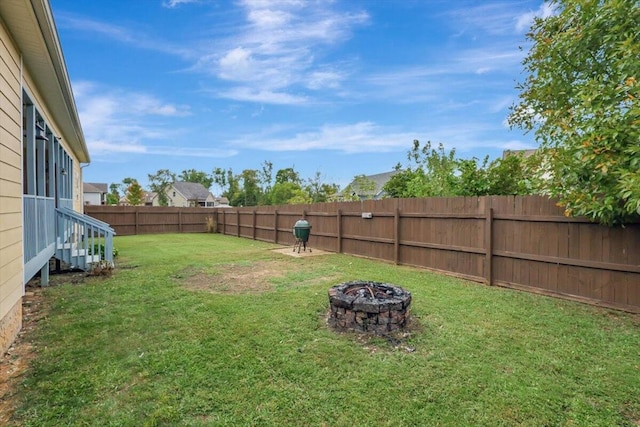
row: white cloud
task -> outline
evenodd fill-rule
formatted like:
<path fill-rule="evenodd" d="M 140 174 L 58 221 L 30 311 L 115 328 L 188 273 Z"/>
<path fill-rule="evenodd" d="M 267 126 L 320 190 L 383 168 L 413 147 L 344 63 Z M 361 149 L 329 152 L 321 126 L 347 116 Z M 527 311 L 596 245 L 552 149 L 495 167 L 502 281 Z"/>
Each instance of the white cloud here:
<path fill-rule="evenodd" d="M 218 73 L 220 78 L 230 80 L 243 81 L 253 79 L 254 74 L 250 50 L 240 47 L 238 47 L 227 52 L 219 61 L 219 69 Z"/>
<path fill-rule="evenodd" d="M 228 149 L 222 149 L 206 147 L 162 146 L 146 146 L 146 152 L 150 154 L 169 156 L 192 157 L 221 158 L 225 158 L 234 156 L 238 154 L 238 150 Z"/>
<path fill-rule="evenodd" d="M 511 140 L 501 144 L 500 147 L 504 150 L 518 150 L 533 149 L 537 148 L 535 145 L 528 142 L 526 142 L 518 140 Z"/>
<path fill-rule="evenodd" d="M 215 50 L 204 53 L 192 69 L 211 74 L 236 86 L 226 91 L 220 92 L 222 96 L 244 101 L 268 103 L 292 103 L 297 104 L 309 98 L 292 93 L 297 88 L 319 89 L 325 87 L 337 88 L 345 77 L 342 73 L 327 71 L 331 67 L 319 62 L 318 55 L 322 50 L 349 37 L 353 27 L 367 22 L 369 18 L 366 13 L 352 13 L 335 10 L 331 1 L 304 2 L 300 1 L 261 1 L 241 1 L 246 22 L 241 26 L 221 44 L 225 47 L 216 46 Z"/>
<path fill-rule="evenodd" d="M 393 129 L 383 127 L 371 122 L 358 122 L 358 123 L 342 125 L 325 125 L 317 130 L 296 132 L 292 137 L 279 137 L 270 133 L 280 133 L 281 129 L 272 130 L 260 135 L 247 135 L 233 142 L 235 146 L 272 151 L 293 151 L 326 150 L 338 151 L 348 153 L 379 152 L 388 152 L 406 148 L 416 136 L 414 133 L 402 132 L 394 132 Z"/>
<path fill-rule="evenodd" d="M 174 8 L 182 4 L 195 3 L 196 3 L 200 0 L 170 0 L 162 3 L 163 6 L 169 8 Z"/>
<path fill-rule="evenodd" d="M 309 74 L 308 79 L 306 84 L 309 89 L 316 90 L 327 88 L 335 89 L 339 87 L 341 82 L 346 78 L 345 74 L 333 71 L 314 71 Z"/>
<path fill-rule="evenodd" d="M 143 116 L 150 116 L 154 115 L 158 116 L 177 117 L 187 116 L 191 114 L 189 106 L 185 105 L 176 105 L 169 103 L 165 103 L 151 95 L 138 93 L 124 94 L 124 102 L 127 102 L 130 108 L 130 113 L 133 114 Z"/>
<path fill-rule="evenodd" d="M 147 148 L 137 143 L 125 144 L 114 143 L 100 139 L 93 139 L 88 141 L 88 146 L 92 154 L 97 156 L 120 153 L 143 154 L 147 152 Z"/>
<path fill-rule="evenodd" d="M 212 157 L 224 157 L 236 154 L 235 150 L 223 150 L 219 149 L 162 145 L 157 142 L 172 139 L 184 131 L 175 125 L 174 120 L 191 114 L 189 107 L 165 102 L 150 94 L 134 92 L 122 89 L 102 86 L 90 82 L 82 81 L 73 84 L 74 93 L 88 147 L 92 154 L 99 156 L 122 153 L 154 154 L 173 156 Z"/>
<path fill-rule="evenodd" d="M 479 149 L 484 152 L 486 148 L 498 150 L 531 148 L 531 145 L 517 140 L 499 140 L 490 136 L 497 130 L 495 126 L 482 122 L 470 120 L 464 123 L 453 123 L 449 126 L 444 123 L 437 127 L 429 127 L 417 130 L 398 129 L 394 127 L 380 125 L 369 121 L 365 121 L 349 124 L 325 124 L 317 129 L 294 131 L 290 127 L 275 126 L 258 134 L 246 134 L 231 142 L 234 147 L 276 152 L 294 152 L 320 150 L 339 152 L 347 154 L 406 152 L 413 140 L 430 141 L 434 144 L 443 143 L 447 149 L 455 148 L 462 154 Z"/>
<path fill-rule="evenodd" d="M 250 9 L 247 16 L 249 21 L 258 27 L 269 28 L 280 28 L 288 23 L 293 19 L 293 15 L 291 13 L 284 11 L 276 11 L 269 9 Z"/>
<path fill-rule="evenodd" d="M 187 70 L 207 74 L 232 86 L 229 90 L 215 91 L 224 95 L 244 94 L 233 99 L 248 102 L 273 102 L 278 104 L 289 103 L 297 104 L 311 98 L 294 93 L 306 89 L 339 88 L 348 73 L 331 71 L 336 66 L 322 62 L 323 53 L 334 45 L 349 38 L 354 28 L 366 24 L 370 17 L 364 12 L 353 12 L 342 10 L 331 0 L 302 1 L 290 0 L 247 0 L 236 3 L 241 9 L 243 20 L 224 27 L 216 26 L 215 37 L 208 40 L 194 39 L 205 32 L 194 33 L 191 40 L 175 43 L 145 32 L 138 28 L 129 28 L 63 13 L 57 15 L 59 26 L 79 31 L 96 34 L 141 49 L 157 51 L 180 57 L 193 63 Z M 162 5 L 172 8 L 187 3 L 194 3 L 203 0 L 167 0 Z"/>
<path fill-rule="evenodd" d="M 491 71 L 499 71 L 519 69 L 522 60 L 525 54 L 514 46 L 500 46 L 498 43 L 493 45 L 472 49 L 463 50 L 453 58 L 452 64 L 452 70 L 459 72 L 469 72 L 479 74 L 485 74 Z"/>
<path fill-rule="evenodd" d="M 521 32 L 529 29 L 533 22 L 536 17 L 539 17 L 543 19 L 553 16 L 556 12 L 556 10 L 552 4 L 546 2 L 540 5 L 538 10 L 525 13 L 517 17 L 516 24 L 516 31 Z"/>
<path fill-rule="evenodd" d="M 518 4 L 514 2 L 494 1 L 496 2 L 485 2 L 476 6 L 471 7 L 454 9 L 448 13 L 455 21 L 451 24 L 459 29 L 458 36 L 478 30 L 489 35 L 500 35 L 511 34 L 515 32 L 521 33 L 527 30 L 533 22 L 534 17 L 540 17 L 545 18 L 555 14 L 554 7 L 548 2 L 542 2 L 539 8 L 534 11 L 520 12 Z"/>
<path fill-rule="evenodd" d="M 516 5 L 512 2 L 483 2 L 483 3 L 473 7 L 460 8 L 450 11 L 449 14 L 455 21 L 452 25 L 459 29 L 460 35 L 470 32 L 480 31 L 487 34 L 494 35 L 501 35 L 513 33 L 517 14 Z"/>
<path fill-rule="evenodd" d="M 156 36 L 151 36 L 143 33 L 137 30 L 133 30 L 109 23 L 102 22 L 82 17 L 67 13 L 60 13 L 56 14 L 57 25 L 61 28 L 67 28 L 79 31 L 95 34 L 133 46 L 140 49 L 144 49 L 161 52 L 186 58 L 190 58 L 194 56 L 193 50 L 183 45 L 177 45 L 161 39 Z"/>
<path fill-rule="evenodd" d="M 284 92 L 256 89 L 249 87 L 236 87 L 226 90 L 216 92 L 216 96 L 223 98 L 239 101 L 261 103 L 267 104 L 290 105 L 299 105 L 307 103 L 308 99 L 304 96 L 294 95 Z"/>

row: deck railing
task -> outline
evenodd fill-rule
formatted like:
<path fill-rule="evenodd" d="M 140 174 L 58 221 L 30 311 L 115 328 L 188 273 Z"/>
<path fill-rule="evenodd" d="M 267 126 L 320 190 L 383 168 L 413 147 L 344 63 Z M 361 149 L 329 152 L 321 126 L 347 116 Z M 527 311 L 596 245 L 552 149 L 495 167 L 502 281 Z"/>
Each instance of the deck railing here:
<path fill-rule="evenodd" d="M 113 242 L 114 230 L 106 223 L 74 211 L 71 208 L 73 201 L 68 199 L 60 199 L 59 203 L 61 207 L 56 208 L 54 198 L 29 195 L 23 195 L 23 245 L 24 277 L 25 283 L 35 276 L 49 261 L 54 256 L 74 268 L 89 270 L 95 262 L 105 261 L 113 266 Z"/>
<path fill-rule="evenodd" d="M 24 258 L 25 264 L 42 252 L 50 248 L 56 242 L 55 221 L 55 200 L 52 198 L 27 195 L 23 195 L 24 229 Z"/>

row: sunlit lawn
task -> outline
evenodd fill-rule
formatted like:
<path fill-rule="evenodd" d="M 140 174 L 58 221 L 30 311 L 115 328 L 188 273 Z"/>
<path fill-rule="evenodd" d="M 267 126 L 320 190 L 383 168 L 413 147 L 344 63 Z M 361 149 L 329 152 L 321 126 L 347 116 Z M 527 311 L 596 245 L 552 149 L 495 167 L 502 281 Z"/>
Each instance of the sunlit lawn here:
<path fill-rule="evenodd" d="M 14 423 L 31 426 L 141 426 L 145 425 L 188 426 L 514 426 L 636 426 L 640 424 L 640 317 L 535 295 L 480 285 L 424 271 L 338 254 L 299 258 L 289 257 L 272 251 L 276 245 L 214 234 L 173 234 L 167 235 L 116 237 L 118 268 L 111 278 L 91 278 L 83 283 L 55 286 L 45 290 L 49 315 L 28 338 L 37 344 L 37 356 L 18 391 L 22 402 Z M 327 289 L 336 283 L 358 279 L 396 283 L 413 293 L 413 324 L 407 337 L 365 339 L 353 334 L 338 334 L 326 328 Z"/>

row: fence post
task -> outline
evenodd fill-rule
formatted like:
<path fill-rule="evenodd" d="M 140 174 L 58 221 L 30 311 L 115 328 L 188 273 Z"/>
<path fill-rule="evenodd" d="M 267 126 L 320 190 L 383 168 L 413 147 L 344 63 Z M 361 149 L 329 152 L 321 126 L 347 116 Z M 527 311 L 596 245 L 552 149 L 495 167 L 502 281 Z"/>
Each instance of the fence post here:
<path fill-rule="evenodd" d="M 277 243 L 278 233 L 278 226 L 277 228 L 278 222 L 278 212 L 276 208 L 274 211 L 274 243 L 278 244 Z"/>
<path fill-rule="evenodd" d="M 238 208 L 236 211 L 236 212 L 237 232 L 236 234 L 238 238 L 239 236 L 240 238 L 240 213 Z"/>
<path fill-rule="evenodd" d="M 337 253 L 341 253 L 342 251 L 342 229 L 341 231 L 342 225 L 342 210 L 338 208 L 337 213 Z"/>
<path fill-rule="evenodd" d="M 256 210 L 254 209 L 252 213 L 252 239 L 255 240 L 256 240 Z"/>
<path fill-rule="evenodd" d="M 487 204 L 485 210 L 485 240 L 484 244 L 486 253 L 485 254 L 485 280 L 489 286 L 493 285 L 492 268 L 493 242 L 493 234 L 492 230 L 493 224 L 493 210 L 491 206 L 490 200 L 486 200 Z"/>
<path fill-rule="evenodd" d="M 222 234 L 225 235 L 226 235 L 226 210 L 223 209 L 222 212 L 222 226 L 223 224 L 222 230 Z"/>
<path fill-rule="evenodd" d="M 394 218 L 394 228 L 395 232 L 394 239 L 394 261 L 397 266 L 399 263 L 399 254 L 400 232 L 400 208 L 396 207 Z"/>
<path fill-rule="evenodd" d="M 135 209 L 135 235 L 138 235 L 139 219 L 139 209 L 137 206 Z"/>
<path fill-rule="evenodd" d="M 302 218 L 306 220 L 306 218 L 307 214 L 305 209 L 303 209 L 302 214 Z"/>
<path fill-rule="evenodd" d="M 179 207 L 178 215 L 179 225 L 179 232 L 181 233 L 183 232 L 182 217 L 182 211 Z"/>

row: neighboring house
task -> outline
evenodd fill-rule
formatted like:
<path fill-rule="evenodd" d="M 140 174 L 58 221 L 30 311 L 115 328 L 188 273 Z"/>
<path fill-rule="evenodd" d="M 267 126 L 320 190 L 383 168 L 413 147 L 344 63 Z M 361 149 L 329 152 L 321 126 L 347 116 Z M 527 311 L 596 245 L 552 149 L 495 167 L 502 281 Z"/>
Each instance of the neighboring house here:
<path fill-rule="evenodd" d="M 85 205 L 105 205 L 108 191 L 108 185 L 105 183 L 83 183 L 83 197 Z"/>
<path fill-rule="evenodd" d="M 365 176 L 354 179 L 343 191 L 338 194 L 338 200 L 353 199 L 354 197 L 360 200 L 371 199 L 378 200 L 384 198 L 386 193 L 382 190 L 384 186 L 390 179 L 400 171 L 395 170 L 393 171 Z"/>
<path fill-rule="evenodd" d="M 228 198 L 227 198 L 223 196 L 217 196 L 219 197 L 215 197 L 214 203 L 214 207 L 221 208 L 226 208 L 231 207 Z"/>
<path fill-rule="evenodd" d="M 48 283 L 50 258 L 56 257 L 70 266 L 87 269 L 97 260 L 98 256 L 88 255 L 88 245 L 95 237 L 104 240 L 108 262 L 112 261 L 112 231 L 109 225 L 82 215 L 82 163 L 87 164 L 90 158 L 84 138 L 50 5 L 48 0 L 0 0 L 0 355 L 4 353 L 14 340 L 22 325 L 22 300 L 26 283 L 40 272 L 42 285 Z"/>
<path fill-rule="evenodd" d="M 145 192 L 144 195 L 144 206 L 154 206 L 154 201 L 157 197 L 157 193 L 153 192 Z"/>
<path fill-rule="evenodd" d="M 168 206 L 177 207 L 215 207 L 215 198 L 201 183 L 184 182 L 178 181 L 171 184 L 165 191 L 167 198 Z M 159 201 L 157 196 L 153 201 L 154 206 L 159 206 Z"/>

